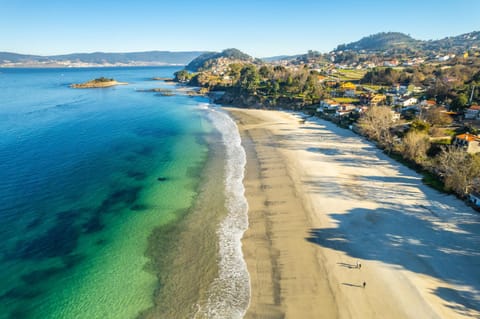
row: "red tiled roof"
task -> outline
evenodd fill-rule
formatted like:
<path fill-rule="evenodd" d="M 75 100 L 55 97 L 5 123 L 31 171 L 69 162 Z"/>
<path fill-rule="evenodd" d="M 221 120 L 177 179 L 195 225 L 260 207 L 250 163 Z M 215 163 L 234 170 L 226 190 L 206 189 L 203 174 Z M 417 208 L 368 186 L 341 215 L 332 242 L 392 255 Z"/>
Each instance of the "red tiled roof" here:
<path fill-rule="evenodd" d="M 468 109 L 471 110 L 480 110 L 480 105 L 473 105 Z"/>
<path fill-rule="evenodd" d="M 457 139 L 460 139 L 465 140 L 469 142 L 470 142 L 480 139 L 477 136 L 467 133 L 463 134 L 461 134 L 456 136 Z"/>

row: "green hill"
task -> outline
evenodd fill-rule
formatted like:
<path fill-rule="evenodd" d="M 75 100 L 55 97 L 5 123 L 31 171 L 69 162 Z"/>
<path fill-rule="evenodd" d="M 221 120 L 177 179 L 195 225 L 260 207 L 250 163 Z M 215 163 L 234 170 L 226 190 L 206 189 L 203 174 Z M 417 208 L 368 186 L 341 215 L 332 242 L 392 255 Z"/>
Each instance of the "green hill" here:
<path fill-rule="evenodd" d="M 356 51 L 375 52 L 393 50 L 424 51 L 424 53 L 433 52 L 439 53 L 443 52 L 460 53 L 468 50 L 475 46 L 480 47 L 480 32 L 477 31 L 472 32 L 456 36 L 448 37 L 442 39 L 425 41 L 421 40 L 417 40 L 408 35 L 398 32 L 384 32 L 371 35 L 363 38 L 355 42 L 339 45 L 334 51 Z"/>
<path fill-rule="evenodd" d="M 231 48 L 232 49 L 227 49 L 221 52 L 208 52 L 201 55 L 196 58 L 187 65 L 186 69 L 193 72 L 196 72 L 209 67 L 215 63 L 215 61 L 221 58 L 226 58 L 232 60 L 251 61 L 255 60 L 252 57 L 244 53 L 237 49 Z"/>
<path fill-rule="evenodd" d="M 476 31 L 464 34 L 458 36 L 448 37 L 438 40 L 422 41 L 422 48 L 425 50 L 439 50 L 441 51 L 446 50 L 450 50 L 454 52 L 459 52 L 466 51 L 470 49 L 475 46 L 480 47 L 480 31 Z"/>
<path fill-rule="evenodd" d="M 390 49 L 401 48 L 407 48 L 416 47 L 421 41 L 414 39 L 408 35 L 398 32 L 383 32 L 372 35 L 363 38 L 358 41 L 347 44 L 342 44 L 337 47 L 336 51 L 342 51 L 349 50 L 358 51 L 362 50 L 369 51 L 378 51 Z"/>

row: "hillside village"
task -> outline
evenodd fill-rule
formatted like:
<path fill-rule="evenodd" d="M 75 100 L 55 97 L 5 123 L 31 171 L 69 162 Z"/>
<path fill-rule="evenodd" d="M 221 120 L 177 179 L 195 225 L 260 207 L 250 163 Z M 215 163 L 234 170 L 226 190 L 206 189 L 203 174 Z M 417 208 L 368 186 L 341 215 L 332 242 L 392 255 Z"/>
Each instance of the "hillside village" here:
<path fill-rule="evenodd" d="M 397 41 L 391 43 L 391 38 L 398 41 L 398 36 L 384 33 L 365 38 L 352 45 L 341 45 L 335 50 L 326 54 L 310 51 L 306 54 L 267 62 L 252 58 L 237 50 L 230 49 L 218 54 L 213 58 L 200 56 L 176 75 L 176 81 L 200 87 L 203 92 L 224 92 L 217 102 L 244 107 L 285 108 L 296 110 L 332 121 L 343 127 L 351 129 L 373 140 L 388 153 L 400 158 L 408 165 L 426 174 L 426 182 L 439 189 L 452 192 L 471 201 L 473 205 L 480 206 L 480 49 L 478 45 L 480 34 L 476 32 L 444 40 L 450 47 L 431 42 L 415 42 L 414 46 Z M 457 172 L 461 169 L 454 165 L 468 162 L 468 171 L 462 171 L 462 176 L 448 176 L 452 170 Z M 365 42 L 379 43 L 379 39 L 389 39 L 378 49 L 365 47 Z M 442 167 L 442 161 L 453 156 L 458 158 L 450 167 Z M 375 123 L 374 116 L 384 116 L 386 124 Z M 409 154 L 408 148 L 417 148 L 417 153 Z M 381 125 L 387 126 L 380 135 Z M 459 179 L 467 180 L 459 185 Z"/>

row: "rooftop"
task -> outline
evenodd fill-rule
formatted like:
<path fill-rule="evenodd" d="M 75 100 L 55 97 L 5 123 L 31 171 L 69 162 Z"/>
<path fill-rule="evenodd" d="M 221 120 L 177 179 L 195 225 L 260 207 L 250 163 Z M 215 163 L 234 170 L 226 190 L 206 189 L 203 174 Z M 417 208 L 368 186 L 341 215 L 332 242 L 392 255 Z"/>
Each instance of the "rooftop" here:
<path fill-rule="evenodd" d="M 476 141 L 476 140 L 480 140 L 480 138 L 478 136 L 468 133 L 464 133 L 466 134 L 461 134 L 456 136 L 457 139 L 460 139 L 465 140 L 469 142 Z"/>

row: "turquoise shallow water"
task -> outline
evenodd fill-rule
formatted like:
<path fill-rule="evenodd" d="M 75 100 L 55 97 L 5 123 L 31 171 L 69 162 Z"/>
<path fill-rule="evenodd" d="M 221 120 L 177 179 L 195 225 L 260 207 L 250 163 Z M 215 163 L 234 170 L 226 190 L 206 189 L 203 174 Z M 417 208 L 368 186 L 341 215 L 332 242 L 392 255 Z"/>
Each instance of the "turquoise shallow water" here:
<path fill-rule="evenodd" d="M 214 130 L 203 109 L 198 107 L 203 100 L 184 96 L 160 97 L 152 93 L 134 91 L 138 89 L 166 86 L 163 82 L 149 80 L 153 77 L 170 76 L 176 68 L 159 68 L 53 69 L 0 69 L 0 232 L 2 239 L 0 250 L 0 318 L 135 318 L 139 312 L 152 306 L 152 295 L 158 284 L 155 273 L 146 269 L 149 259 L 145 254 L 148 237 L 156 227 L 174 222 L 192 206 L 196 197 L 199 179 L 209 153 L 206 136 L 214 139 Z M 67 84 L 82 82 L 100 76 L 112 77 L 131 84 L 112 88 L 79 90 L 70 89 Z"/>

